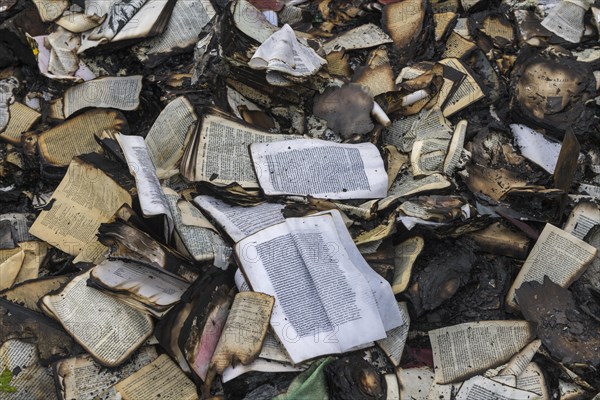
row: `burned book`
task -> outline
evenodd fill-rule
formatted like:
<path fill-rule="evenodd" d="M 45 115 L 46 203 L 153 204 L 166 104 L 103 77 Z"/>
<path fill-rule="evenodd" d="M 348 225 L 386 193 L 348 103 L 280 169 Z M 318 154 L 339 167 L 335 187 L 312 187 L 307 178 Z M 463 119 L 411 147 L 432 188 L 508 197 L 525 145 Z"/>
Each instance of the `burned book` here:
<path fill-rule="evenodd" d="M 135 308 L 149 313 L 155 317 L 160 318 L 178 302 L 189 286 L 189 283 L 164 271 L 137 263 L 116 260 L 112 261 L 106 260 L 93 268 L 90 274 L 89 285 L 115 297 Z"/>
<path fill-rule="evenodd" d="M 40 299 L 40 306 L 44 312 L 59 321 L 65 330 L 87 351 L 102 365 L 110 367 L 118 366 L 128 359 L 135 350 L 140 347 L 153 332 L 154 324 L 152 318 L 146 314 L 96 289 L 87 286 L 86 282 L 90 277 L 90 270 L 76 276 L 61 289 L 57 290 L 54 294 L 49 294 Z M 88 333 L 89 326 L 96 326 L 94 336 Z"/>
<path fill-rule="evenodd" d="M 100 25 L 82 34 L 82 44 L 78 51 L 80 53 L 98 46 L 105 48 L 121 47 L 143 39 L 163 32 L 168 24 L 170 15 L 177 1 L 171 0 L 166 1 L 150 0 L 129 1 L 123 4 L 116 1 L 105 2 L 97 1 L 86 2 L 86 13 L 107 16 Z"/>
<path fill-rule="evenodd" d="M 48 207 L 42 211 L 30 229 L 30 233 L 74 256 L 78 256 L 81 261 L 93 261 L 102 256 L 107 249 L 97 241 L 96 234 L 98 229 L 102 223 L 110 221 L 118 209 L 124 204 L 131 204 L 131 195 L 102 170 L 80 158 L 75 158 L 70 164 L 67 174 L 53 194 Z"/>
<path fill-rule="evenodd" d="M 99 364 L 88 354 L 63 359 L 57 362 L 52 366 L 55 384 L 60 400 L 66 400 L 93 396 L 103 399 L 111 399 L 117 396 L 114 386 L 117 382 L 129 376 L 150 363 L 158 357 L 155 346 L 146 346 L 137 351 L 126 363 L 118 367 L 109 369 Z"/>
<path fill-rule="evenodd" d="M 67 120 L 52 128 L 37 135 L 27 135 L 23 140 L 27 146 L 35 146 L 44 164 L 55 167 L 68 167 L 74 157 L 84 154 L 101 151 L 101 147 L 97 141 L 104 131 L 114 131 L 119 132 L 128 130 L 127 122 L 121 113 L 111 110 L 91 110 Z"/>
<path fill-rule="evenodd" d="M 99 242 L 108 248 L 108 258 L 113 259 L 123 260 L 141 263 L 165 271 L 181 278 L 190 283 L 194 281 L 200 276 L 202 269 L 193 265 L 192 261 L 150 236 L 145 232 L 122 220 L 117 219 L 113 222 L 101 224 L 98 229 L 98 238 Z"/>
<path fill-rule="evenodd" d="M 204 0 L 176 1 L 167 24 L 163 32 L 149 39 L 145 39 L 141 42 L 133 46 L 132 50 L 137 58 L 150 68 L 155 66 L 177 53 L 184 53 L 194 47 L 202 30 L 209 21 L 215 16 L 216 12 L 210 1 Z"/>
<path fill-rule="evenodd" d="M 213 271 L 204 275 L 195 281 L 181 298 L 181 302 L 177 305 L 159 321 L 156 327 L 155 334 L 160 343 L 167 352 L 177 363 L 181 369 L 187 373 L 192 373 L 203 381 L 207 378 L 211 360 L 229 312 L 233 299 L 233 278 L 229 272 L 219 273 Z"/>
<path fill-rule="evenodd" d="M 253 143 L 266 143 L 301 138 L 298 136 L 269 133 L 229 117 L 221 112 L 213 111 L 208 111 L 198 123 L 188 139 L 181 162 L 180 173 L 190 181 L 207 181 L 220 184 L 227 184 L 236 182 L 244 187 L 253 188 L 259 187 L 253 168 L 248 149 L 249 145 Z"/>

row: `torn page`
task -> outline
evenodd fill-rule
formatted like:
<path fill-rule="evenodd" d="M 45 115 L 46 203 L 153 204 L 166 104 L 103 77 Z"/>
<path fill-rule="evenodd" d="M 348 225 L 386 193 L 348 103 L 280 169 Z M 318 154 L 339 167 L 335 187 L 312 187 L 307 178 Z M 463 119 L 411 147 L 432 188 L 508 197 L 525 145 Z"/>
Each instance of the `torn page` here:
<path fill-rule="evenodd" d="M 414 177 L 410 170 L 400 173 L 389 189 L 387 197 L 379 201 L 377 206 L 379 211 L 385 209 L 396 203 L 398 199 L 429 191 L 445 189 L 451 186 L 451 182 L 442 175 L 435 173 L 419 178 Z"/>
<path fill-rule="evenodd" d="M 94 109 L 76 116 L 44 132 L 38 136 L 37 143 L 40 154 L 44 162 L 50 165 L 57 166 L 69 166 L 73 157 L 88 153 L 101 151 L 101 147 L 95 139 L 95 137 L 105 131 L 119 131 L 125 127 L 127 122 L 121 113 L 111 110 Z"/>
<path fill-rule="evenodd" d="M 193 107 L 189 101 L 184 97 L 179 97 L 169 103 L 161 112 L 155 121 L 145 138 L 145 141 L 152 161 L 156 168 L 156 172 L 159 178 L 164 179 L 178 172 L 176 168 L 183 154 L 184 143 L 192 124 L 196 122 L 197 117 Z"/>
<path fill-rule="evenodd" d="M 114 108 L 129 111 L 137 109 L 139 105 L 139 97 L 142 87 L 142 75 L 134 75 L 123 77 L 110 77 L 98 78 L 87 82 L 81 83 L 66 90 L 64 94 L 63 105 L 64 117 L 68 117 L 77 111 L 87 107 L 108 108 Z"/>
<path fill-rule="evenodd" d="M 476 376 L 463 383 L 456 397 L 457 400 L 542 400 L 539 395 L 496 382 L 482 376 Z"/>
<path fill-rule="evenodd" d="M 183 199 L 175 192 L 165 187 L 164 192 L 173 216 L 177 235 L 176 244 L 178 239 L 183 244 L 184 250 L 177 246 L 184 253 L 188 253 L 195 261 L 212 261 L 215 266 L 226 269 L 228 264 L 228 259 L 232 251 L 231 247 L 223 240 L 215 228 L 195 206 Z"/>
<path fill-rule="evenodd" d="M 20 305 L 30 310 L 40 313 L 42 313 L 37 303 L 43 296 L 59 288 L 70 280 L 69 275 L 61 275 L 56 277 L 45 277 L 27 281 L 16 285 L 10 289 L 2 292 L 0 297 L 7 300 Z"/>
<path fill-rule="evenodd" d="M 424 247 L 424 239 L 418 236 L 415 236 L 404 241 L 395 247 L 395 265 L 394 276 L 392 282 L 392 289 L 395 295 L 396 295 L 406 290 L 409 284 L 413 265 L 419 255 Z"/>
<path fill-rule="evenodd" d="M 282 213 L 285 204 L 265 203 L 252 207 L 233 206 L 211 196 L 202 195 L 194 198 L 195 203 L 209 215 L 231 238 L 234 242 L 238 242 L 246 237 L 251 235 L 266 227 L 280 223 L 285 220 Z"/>
<path fill-rule="evenodd" d="M 267 81 L 273 85 L 281 85 L 281 80 L 285 81 L 287 76 L 296 77 L 307 77 L 313 75 L 327 62 L 322 58 L 311 48 L 298 40 L 294 31 L 289 25 L 285 24 L 280 30 L 274 33 L 264 42 L 261 45 L 251 59 L 248 64 L 250 68 L 267 71 L 266 75 Z"/>
<path fill-rule="evenodd" d="M 355 199 L 384 198 L 387 193 L 387 176 L 380 153 L 375 146 L 369 143 L 353 144 L 341 144 L 318 140 L 301 139 L 299 140 L 250 145 L 250 150 L 258 179 L 263 190 L 268 195 L 282 195 L 286 194 L 309 195 L 320 198 L 341 199 Z"/>
<path fill-rule="evenodd" d="M 156 173 L 155 167 L 151 159 L 143 137 L 139 136 L 133 136 L 118 134 L 117 140 L 121 147 L 127 161 L 130 172 L 135 178 L 139 201 L 144 216 L 149 217 L 163 215 L 165 219 L 165 226 L 164 237 L 169 239 L 174 228 L 173 217 L 170 210 L 164 193 L 162 189 Z"/>
<path fill-rule="evenodd" d="M 331 39 L 324 43 L 323 48 L 326 54 L 333 52 L 354 50 L 375 47 L 386 44 L 392 43 L 392 39 L 380 28 L 376 25 L 369 23 L 354 28 L 335 36 Z"/>
<path fill-rule="evenodd" d="M 469 72 L 462 62 L 455 58 L 447 58 L 440 61 L 439 63 L 452 68 L 467 76 L 462 81 L 454 93 L 447 98 L 443 107 L 445 117 L 447 117 L 457 112 L 483 98 L 484 94 L 480 86 Z"/>
<path fill-rule="evenodd" d="M 410 317 L 408 311 L 407 304 L 404 302 L 399 302 L 398 306 L 402 315 L 403 323 L 402 325 L 387 332 L 387 338 L 377 341 L 376 343 L 384 352 L 395 367 L 399 367 L 405 344 L 408 337 L 408 333 L 410 325 Z"/>
<path fill-rule="evenodd" d="M 41 114 L 38 112 L 18 102 L 15 102 L 8 107 L 10 119 L 3 132 L 1 128 L 2 125 L 0 121 L 0 138 L 14 145 L 21 144 L 21 134 L 28 131 L 39 121 Z M 0 109 L 3 107 L 0 103 Z"/>
<path fill-rule="evenodd" d="M 456 169 L 458 165 L 463 149 L 467 127 L 468 123 L 467 120 L 461 120 L 455 127 L 445 160 L 444 159 L 443 170 L 444 174 L 448 175 L 452 175 Z"/>
<path fill-rule="evenodd" d="M 276 300 L 270 324 L 295 363 L 324 354 L 338 353 L 363 344 L 386 337 L 385 331 L 401 325 L 403 321 L 389 285 L 368 266 L 353 243 L 338 211 L 332 211 L 322 215 L 288 219 L 283 223 L 264 229 L 236 244 L 236 253 L 248 280 L 254 290 L 273 295 Z M 339 308 L 337 304 L 344 304 L 344 312 Z M 337 281 L 334 287 L 326 282 Z M 290 297 L 289 293 L 304 293 Z"/>
<path fill-rule="evenodd" d="M 153 332 L 153 322 L 151 317 L 96 289 L 89 287 L 86 283 L 90 275 L 89 271 L 75 277 L 58 293 L 45 296 L 41 301 L 47 311 L 51 312 L 69 334 L 102 365 L 110 367 L 118 366 L 128 359 L 135 350 L 140 347 Z M 90 327 L 94 327 L 94 334 L 90 334 Z"/>
<path fill-rule="evenodd" d="M 118 209 L 124 204 L 131 205 L 131 196 L 113 180 L 100 170 L 76 158 L 71 163 L 65 176 L 53 194 L 50 208 L 41 212 L 30 229 L 30 233 L 69 254 L 76 256 L 82 261 L 93 262 L 105 252 L 106 248 L 98 242 L 96 234 L 100 225 L 111 220 Z"/>
<path fill-rule="evenodd" d="M 561 146 L 559 142 L 549 140 L 543 135 L 524 125 L 514 124 L 510 125 L 517 145 L 523 156 L 541 167 L 549 173 L 553 175 L 561 148 Z"/>
<path fill-rule="evenodd" d="M 516 387 L 519 389 L 529 391 L 538 394 L 542 400 L 549 400 L 551 397 L 547 386 L 546 379 L 543 372 L 537 363 L 533 362 L 527 365 L 522 373 L 517 376 Z"/>
<path fill-rule="evenodd" d="M 76 52 L 80 44 L 80 40 L 79 36 L 68 31 L 61 27 L 47 36 L 47 44 L 50 48 L 50 57 L 48 67 L 48 72 L 54 75 L 61 76 L 73 76 L 79 67 L 79 60 L 76 54 Z"/>
<path fill-rule="evenodd" d="M 590 7 L 588 0 L 566 0 L 560 2 L 549 11 L 547 15 L 541 23 L 543 27 L 571 43 L 580 43 L 585 29 L 584 22 L 584 16 L 586 12 Z"/>
<path fill-rule="evenodd" d="M 550 224 L 546 224 L 544 229 L 519 272 L 508 292 L 506 299 L 507 305 L 513 308 L 519 307 L 515 300 L 515 292 L 523 282 L 535 281 L 542 284 L 544 276 L 548 276 L 554 283 L 566 288 L 580 276 L 596 255 L 597 249 L 572 235 Z"/>
<path fill-rule="evenodd" d="M 248 365 L 258 357 L 268 328 L 274 301 L 273 297 L 262 293 L 246 291 L 236 295 L 211 361 L 211 369 L 221 375 L 226 368 L 239 362 L 243 365 Z"/>
<path fill-rule="evenodd" d="M 70 3 L 68 0 L 35 0 L 33 2 L 37 9 L 39 13 L 40 17 L 43 22 L 48 22 L 53 21 L 59 18 L 64 11 L 69 7 Z"/>
<path fill-rule="evenodd" d="M 540 339 L 536 339 L 526 346 L 518 353 L 513 356 L 509 361 L 506 366 L 499 371 L 498 375 L 511 375 L 518 376 L 522 374 L 530 363 L 534 356 L 536 354 L 542 343 Z"/>
<path fill-rule="evenodd" d="M 434 374 L 430 367 L 420 367 L 418 368 L 397 368 L 396 373 L 401 390 L 400 395 L 402 400 L 403 399 L 427 400 L 431 386 L 434 382 Z"/>
<path fill-rule="evenodd" d="M 506 362 L 532 340 L 535 334 L 529 323 L 525 321 L 485 321 L 483 322 L 465 323 L 429 331 L 429 336 L 432 347 L 435 370 L 435 379 L 437 383 L 445 384 L 464 379 Z"/>
<path fill-rule="evenodd" d="M 116 390 L 123 400 L 147 400 L 151 399 L 170 400 L 199 400 L 195 385 L 171 359 L 168 355 L 163 354 L 154 361 L 115 385 Z"/>
<path fill-rule="evenodd" d="M 4 131 L 8 125 L 11 117 L 10 112 L 10 105 L 15 102 L 15 98 L 13 92 L 19 88 L 19 81 L 14 77 L 9 77 L 9 78 L 0 80 L 0 133 Z"/>
<path fill-rule="evenodd" d="M 103 24 L 92 31 L 89 35 L 89 39 L 94 40 L 103 40 L 110 41 L 131 21 L 134 16 L 148 0 L 132 0 L 125 3 L 114 2 L 111 7 Z M 136 21 L 136 25 L 142 22 L 140 21 Z"/>
<path fill-rule="evenodd" d="M 597 204 L 589 202 L 582 202 L 575 206 L 575 207 L 571 213 L 564 227 L 564 231 L 571 234 L 579 239 L 583 240 L 593 227 L 600 224 L 600 208 Z"/>
<path fill-rule="evenodd" d="M 420 113 L 402 119 L 396 120 L 388 130 L 384 132 L 384 144 L 389 144 L 394 145 L 402 151 L 407 153 L 411 152 L 415 141 L 418 139 L 433 138 L 449 139 L 452 134 L 452 129 L 450 124 L 440 108 L 436 107 L 430 110 L 423 109 Z"/>
<path fill-rule="evenodd" d="M 8 221 L 14 230 L 14 238 L 17 243 L 23 242 L 30 241 L 35 239 L 28 231 L 32 223 L 35 218 L 35 214 L 25 213 L 7 213 L 5 214 L 0 214 L 0 221 Z"/>

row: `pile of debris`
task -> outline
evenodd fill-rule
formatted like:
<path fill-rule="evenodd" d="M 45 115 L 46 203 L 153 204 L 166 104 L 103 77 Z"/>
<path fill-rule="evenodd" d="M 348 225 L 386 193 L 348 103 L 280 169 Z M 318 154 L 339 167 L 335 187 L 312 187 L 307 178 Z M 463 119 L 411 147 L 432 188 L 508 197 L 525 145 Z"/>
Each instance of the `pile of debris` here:
<path fill-rule="evenodd" d="M 600 399 L 600 0 L 581 0 L 109 0 L 0 0 L 0 399 L 187 399 L 415 399 L 502 400 Z"/>

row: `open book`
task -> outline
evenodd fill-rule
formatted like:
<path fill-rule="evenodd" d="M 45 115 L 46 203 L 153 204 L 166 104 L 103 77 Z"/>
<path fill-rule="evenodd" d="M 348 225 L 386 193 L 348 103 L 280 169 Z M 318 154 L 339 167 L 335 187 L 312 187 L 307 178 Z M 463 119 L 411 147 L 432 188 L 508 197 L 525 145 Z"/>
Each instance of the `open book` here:
<path fill-rule="evenodd" d="M 386 331 L 398 327 L 404 322 L 389 284 L 370 268 L 354 244 L 339 212 L 331 211 L 318 215 L 301 218 L 290 218 L 281 223 L 262 230 L 238 242 L 235 249 L 241 267 L 252 289 L 276 297 L 271 321 L 272 327 L 294 363 L 327 354 L 340 353 L 386 337 Z"/>
<path fill-rule="evenodd" d="M 185 178 L 191 181 L 208 181 L 219 184 L 227 184 L 236 182 L 244 187 L 254 188 L 258 186 L 247 146 L 253 143 L 264 143 L 301 138 L 301 136 L 294 135 L 272 134 L 234 119 L 216 110 L 211 109 L 205 114 L 188 139 L 181 163 L 180 172 Z"/>

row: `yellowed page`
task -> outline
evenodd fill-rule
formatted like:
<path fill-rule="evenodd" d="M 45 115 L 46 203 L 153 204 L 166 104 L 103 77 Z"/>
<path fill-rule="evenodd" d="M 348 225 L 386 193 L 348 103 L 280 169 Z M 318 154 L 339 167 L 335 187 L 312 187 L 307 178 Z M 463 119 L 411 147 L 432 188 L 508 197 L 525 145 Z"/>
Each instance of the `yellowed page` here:
<path fill-rule="evenodd" d="M 30 233 L 69 254 L 79 256 L 79 260 L 93 262 L 105 251 L 105 247 L 98 242 L 96 234 L 101 223 L 108 222 L 123 204 L 131 205 L 131 197 L 125 189 L 121 188 L 118 184 L 97 168 L 87 164 L 78 159 L 73 159 L 65 176 L 53 194 L 51 200 L 52 204 L 50 209 L 42 211 L 30 229 Z"/>
<path fill-rule="evenodd" d="M 235 298 L 224 328 L 211 361 L 211 367 L 220 375 L 229 366 L 238 362 L 246 365 L 254 361 L 261 351 L 263 342 L 269 326 L 270 318 L 274 302 L 274 298 L 263 293 L 246 291 L 237 294 Z"/>
<path fill-rule="evenodd" d="M 199 398 L 194 384 L 172 360 L 164 353 L 153 362 L 140 369 L 135 373 L 115 385 L 117 392 L 121 395 L 123 400 L 198 400 Z"/>

